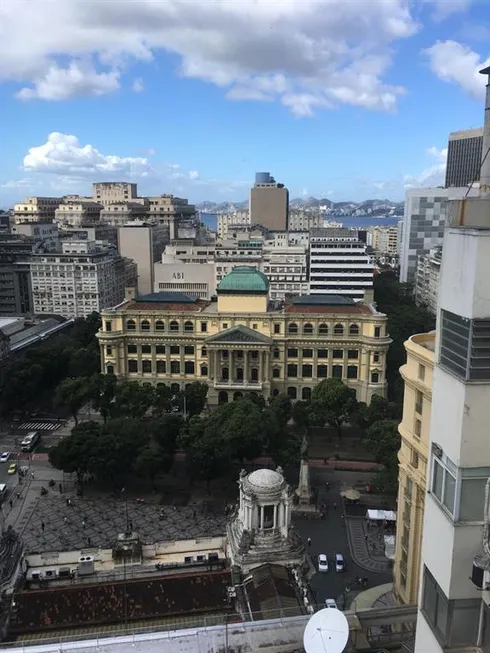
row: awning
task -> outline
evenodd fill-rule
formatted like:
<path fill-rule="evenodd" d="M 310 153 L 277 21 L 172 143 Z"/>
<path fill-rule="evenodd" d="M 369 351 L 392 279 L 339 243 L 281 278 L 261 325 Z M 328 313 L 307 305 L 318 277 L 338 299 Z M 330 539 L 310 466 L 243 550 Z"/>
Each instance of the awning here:
<path fill-rule="evenodd" d="M 369 520 L 376 521 L 396 521 L 396 513 L 393 511 L 382 510 L 368 509 L 366 515 Z"/>

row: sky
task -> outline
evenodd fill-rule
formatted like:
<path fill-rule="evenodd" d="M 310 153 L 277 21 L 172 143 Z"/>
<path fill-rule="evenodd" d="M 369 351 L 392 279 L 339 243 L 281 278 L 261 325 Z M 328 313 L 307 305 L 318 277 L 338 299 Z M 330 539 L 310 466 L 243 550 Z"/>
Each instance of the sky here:
<path fill-rule="evenodd" d="M 0 206 L 7 207 L 29 195 L 59 196 L 67 193 L 90 194 L 93 181 L 134 181 L 141 195 L 173 193 L 191 200 L 238 201 L 246 199 L 256 171 L 269 171 L 289 188 L 291 197 L 325 197 L 337 201 L 383 198 L 402 201 L 406 187 L 439 185 L 443 181 L 448 132 L 482 126 L 485 78 L 477 71 L 490 63 L 490 0 L 146 0 L 1 0 L 0 9 L 2 44 L 0 55 Z"/>

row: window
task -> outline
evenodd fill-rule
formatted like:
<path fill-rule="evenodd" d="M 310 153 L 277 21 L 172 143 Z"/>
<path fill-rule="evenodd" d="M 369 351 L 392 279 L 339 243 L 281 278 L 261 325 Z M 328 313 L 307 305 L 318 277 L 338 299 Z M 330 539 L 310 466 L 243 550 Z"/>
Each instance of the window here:
<path fill-rule="evenodd" d="M 302 352 L 303 357 L 306 358 L 312 358 L 313 356 L 313 350 L 311 349 L 303 349 Z"/>
<path fill-rule="evenodd" d="M 419 380 L 424 381 L 425 381 L 425 366 L 421 364 L 419 364 L 418 367 L 418 376 Z"/>
<path fill-rule="evenodd" d="M 184 366 L 184 370 L 186 375 L 191 375 L 195 374 L 195 365 L 193 361 L 185 361 Z"/>
<path fill-rule="evenodd" d="M 380 359 L 380 355 L 379 352 L 373 352 L 373 362 L 375 363 L 379 363 Z"/>
<path fill-rule="evenodd" d="M 105 324 L 105 331 L 107 332 L 111 332 L 112 330 L 112 325 L 111 321 L 106 321 Z"/>
<path fill-rule="evenodd" d="M 252 382 L 258 382 L 259 378 L 259 373 L 257 368 L 252 368 L 251 373 L 251 378 Z"/>
<path fill-rule="evenodd" d="M 222 327 L 223 329 L 227 329 L 228 327 L 228 323 L 223 323 Z"/>
<path fill-rule="evenodd" d="M 375 384 L 379 383 L 379 374 L 378 372 L 374 372 L 372 373 L 371 374 L 371 383 Z"/>
<path fill-rule="evenodd" d="M 222 372 L 221 377 L 223 381 L 228 381 L 229 379 L 229 369 L 228 367 L 224 367 L 222 370 Z"/>
<path fill-rule="evenodd" d="M 304 364 L 306 365 L 302 365 L 302 377 L 305 378 L 312 378 L 313 374 L 313 366 L 310 364 Z"/>
<path fill-rule="evenodd" d="M 281 325 L 279 324 L 274 324 L 274 334 L 280 334 L 281 330 Z"/>
<path fill-rule="evenodd" d="M 256 330 L 258 329 L 258 325 L 254 323 L 253 325 L 252 323 L 252 327 L 255 331 Z"/>
<path fill-rule="evenodd" d="M 195 351 L 194 346 L 189 346 L 189 345 L 184 347 L 184 354 L 187 355 L 194 355 Z"/>
<path fill-rule="evenodd" d="M 136 329 L 136 325 L 135 321 L 131 319 L 126 322 L 126 329 L 129 331 L 135 331 Z"/>
<path fill-rule="evenodd" d="M 165 374 L 166 372 L 166 361 L 162 360 L 157 360 L 156 363 L 156 370 L 157 374 Z"/>
<path fill-rule="evenodd" d="M 112 365 L 108 365 L 106 369 L 108 375 L 109 374 L 114 374 L 114 366 Z"/>
<path fill-rule="evenodd" d="M 355 349 L 353 350 L 348 350 L 348 359 L 353 359 L 357 360 L 359 357 L 359 350 Z"/>
<path fill-rule="evenodd" d="M 423 411 L 423 395 L 421 391 L 417 390 L 416 393 L 415 406 L 415 412 L 421 415 Z"/>
<path fill-rule="evenodd" d="M 323 323 L 319 325 L 319 330 L 318 328 L 319 335 L 327 335 L 329 331 L 328 326 L 327 324 Z"/>
<path fill-rule="evenodd" d="M 165 353 L 165 345 L 156 345 L 155 349 L 157 355 L 164 355 Z"/>
<path fill-rule="evenodd" d="M 416 469 L 419 467 L 419 455 L 417 451 L 413 449 L 411 451 L 411 456 L 410 463 L 413 468 Z"/>
<path fill-rule="evenodd" d="M 432 630 L 441 644 L 445 644 L 447 631 L 448 613 L 448 600 L 429 570 L 424 565 L 423 576 L 423 587 L 422 610 Z"/>
<path fill-rule="evenodd" d="M 328 376 L 328 366 L 326 365 L 318 365 L 317 368 L 317 374 L 318 378 L 327 378 Z"/>
<path fill-rule="evenodd" d="M 297 391 L 295 387 L 288 387 L 287 390 L 287 394 L 289 398 L 289 399 L 294 400 L 297 398 Z"/>
<path fill-rule="evenodd" d="M 288 364 L 287 369 L 287 374 L 288 378 L 292 378 L 297 377 L 298 366 L 295 364 Z"/>
<path fill-rule="evenodd" d="M 345 352 L 341 349 L 334 349 L 332 353 L 332 358 L 337 359 L 343 359 L 344 353 Z"/>
<path fill-rule="evenodd" d="M 276 367 L 274 368 L 273 369 L 273 378 L 280 378 L 280 369 Z"/>
<path fill-rule="evenodd" d="M 298 349 L 294 348 L 288 348 L 287 351 L 287 356 L 290 358 L 297 358 L 298 356 Z"/>
<path fill-rule="evenodd" d="M 187 332 L 193 332 L 194 330 L 194 326 L 192 322 L 190 321 L 186 321 L 184 324 L 184 331 Z"/>
<path fill-rule="evenodd" d="M 278 349 L 274 349 L 273 354 L 273 358 L 275 359 L 279 359 L 280 357 L 280 350 Z"/>
<path fill-rule="evenodd" d="M 152 371 L 152 364 L 150 360 L 143 360 L 142 363 L 142 372 L 145 373 L 151 373 Z"/>
<path fill-rule="evenodd" d="M 145 344 L 143 345 L 141 345 L 141 353 L 144 354 L 151 354 L 151 345 Z"/>
<path fill-rule="evenodd" d="M 129 360 L 128 363 L 128 373 L 137 373 L 138 371 L 138 361 L 136 360 Z"/>
<path fill-rule="evenodd" d="M 180 361 L 172 360 L 170 364 L 170 370 L 171 374 L 180 374 Z"/>
<path fill-rule="evenodd" d="M 302 400 L 305 401 L 310 401 L 312 392 L 311 388 L 307 387 L 304 387 L 302 390 Z"/>
<path fill-rule="evenodd" d="M 144 331 L 150 331 L 150 323 L 148 320 L 144 320 L 142 321 L 141 322 L 141 330 Z"/>
<path fill-rule="evenodd" d="M 201 369 L 200 367 L 201 372 L 201 376 L 204 377 L 208 375 L 208 369 L 207 365 L 201 365 Z"/>
<path fill-rule="evenodd" d="M 334 327 L 334 335 L 343 335 L 344 333 L 344 328 L 342 324 L 336 324 Z"/>
<path fill-rule="evenodd" d="M 130 354 L 137 354 L 137 345 L 133 344 L 128 344 L 127 347 L 127 353 Z"/>
<path fill-rule="evenodd" d="M 297 334 L 298 332 L 298 325 L 295 323 L 290 323 L 288 327 L 288 333 L 291 334 Z"/>
<path fill-rule="evenodd" d="M 343 367 L 340 365 L 333 365 L 332 368 L 332 377 L 342 379 L 343 371 Z"/>
<path fill-rule="evenodd" d="M 420 419 L 416 418 L 415 417 L 414 426 L 414 432 L 415 436 L 420 437 L 421 437 L 422 423 Z"/>
<path fill-rule="evenodd" d="M 207 322 L 201 322 L 201 332 L 207 332 Z"/>
<path fill-rule="evenodd" d="M 350 379 L 357 379 L 358 377 L 358 367 L 355 365 L 348 365 L 347 370 L 347 378 Z"/>
<path fill-rule="evenodd" d="M 453 463 L 447 457 L 443 460 L 433 455 L 432 459 L 433 463 L 431 488 L 432 496 L 448 511 L 451 516 L 454 516 L 455 508 L 456 482 L 456 469 Z"/>
<path fill-rule="evenodd" d="M 305 323 L 303 327 L 303 334 L 309 334 L 307 335 L 313 334 L 313 325 L 310 323 Z"/>
<path fill-rule="evenodd" d="M 176 345 L 171 345 L 170 348 L 170 354 L 175 355 L 179 355 L 180 353 L 180 346 Z"/>
<path fill-rule="evenodd" d="M 223 359 L 227 359 L 229 358 L 229 354 L 228 350 L 223 350 L 221 353 L 222 360 Z"/>
<path fill-rule="evenodd" d="M 317 353 L 317 357 L 320 358 L 328 358 L 328 350 L 326 349 L 319 349 Z"/>
<path fill-rule="evenodd" d="M 112 346 L 107 346 L 106 349 L 106 355 L 108 356 L 112 356 Z"/>
<path fill-rule="evenodd" d="M 179 330 L 179 325 L 177 321 L 174 320 L 170 322 L 169 328 L 170 332 L 178 332 Z"/>
<path fill-rule="evenodd" d="M 359 326 L 356 324 L 352 324 L 349 328 L 349 335 L 359 335 L 360 331 Z"/>
<path fill-rule="evenodd" d="M 381 335 L 381 327 L 377 326 L 374 329 L 374 337 L 379 338 Z"/>

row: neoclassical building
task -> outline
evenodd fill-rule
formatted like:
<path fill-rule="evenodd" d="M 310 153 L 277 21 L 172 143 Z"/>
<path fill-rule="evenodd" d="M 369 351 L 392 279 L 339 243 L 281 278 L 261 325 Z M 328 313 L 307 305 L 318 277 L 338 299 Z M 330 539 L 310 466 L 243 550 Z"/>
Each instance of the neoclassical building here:
<path fill-rule="evenodd" d="M 116 307 L 102 312 L 102 327 L 98 335 L 100 346 L 102 372 L 145 382 L 170 385 L 176 392 L 194 381 L 206 381 L 209 386 L 208 401 L 211 406 L 227 402 L 252 392 L 268 397 L 286 393 L 292 400 L 309 398 L 315 385 L 324 378 L 339 378 L 356 390 L 358 401 L 369 402 L 373 394 L 384 395 L 386 387 L 385 372 L 386 352 L 391 341 L 386 329 L 387 315 L 378 312 L 373 304 L 356 303 L 348 298 L 332 295 L 294 296 L 282 303 L 268 301 L 269 281 L 263 273 L 251 267 L 237 267 L 218 284 L 216 301 L 207 301 L 178 293 L 156 293 L 128 300 Z"/>

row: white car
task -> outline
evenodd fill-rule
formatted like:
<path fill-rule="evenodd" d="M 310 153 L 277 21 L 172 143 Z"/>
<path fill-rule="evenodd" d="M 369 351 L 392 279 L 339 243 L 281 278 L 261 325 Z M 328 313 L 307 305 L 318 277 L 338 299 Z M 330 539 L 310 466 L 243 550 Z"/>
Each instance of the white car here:
<path fill-rule="evenodd" d="M 335 555 L 335 566 L 336 572 L 344 572 L 346 568 L 345 565 L 345 561 L 342 554 L 338 553 L 336 554 Z"/>
<path fill-rule="evenodd" d="M 328 558 L 326 554 L 322 553 L 318 555 L 318 571 L 321 572 L 328 572 L 329 568 L 328 562 Z"/>
<path fill-rule="evenodd" d="M 10 457 L 10 452 L 3 452 L 0 456 L 0 463 L 4 463 L 8 461 Z"/>
<path fill-rule="evenodd" d="M 331 598 L 327 598 L 326 600 L 325 598 L 325 606 L 326 608 L 330 608 L 339 609 L 335 600 Z"/>

